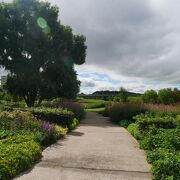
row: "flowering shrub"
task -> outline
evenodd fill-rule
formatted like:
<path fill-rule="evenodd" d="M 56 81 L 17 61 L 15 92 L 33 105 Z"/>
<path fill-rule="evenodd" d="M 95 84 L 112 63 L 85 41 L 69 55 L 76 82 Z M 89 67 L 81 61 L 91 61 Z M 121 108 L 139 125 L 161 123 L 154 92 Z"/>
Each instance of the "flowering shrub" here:
<path fill-rule="evenodd" d="M 38 118 L 52 123 L 56 123 L 61 126 L 66 128 L 67 127 L 70 131 L 71 127 L 72 122 L 73 124 L 74 113 L 66 109 L 54 108 L 49 108 L 41 107 L 43 108 L 39 108 L 27 109 L 29 110 Z"/>
<path fill-rule="evenodd" d="M 45 120 L 42 124 L 42 129 L 47 132 L 50 133 L 52 133 L 54 130 L 54 126 L 52 125 L 48 122 L 45 122 Z"/>
<path fill-rule="evenodd" d="M 58 125 L 53 124 L 46 121 L 44 121 L 40 120 L 33 116 L 33 114 L 29 112 L 17 111 L 13 112 L 4 112 L 0 113 L 0 139 L 4 138 L 8 136 L 16 135 L 18 133 L 22 134 L 26 133 L 31 134 L 34 138 L 38 142 L 41 144 L 46 145 L 50 144 L 56 141 L 59 138 L 56 136 L 57 132 L 57 128 L 54 128 L 58 126 Z M 49 140 L 48 139 L 49 143 L 44 143 L 51 135 L 52 142 Z M 67 133 L 67 129 L 65 128 L 61 128 L 61 130 L 65 129 Z M 64 133 L 65 132 L 61 133 L 64 134 Z"/>

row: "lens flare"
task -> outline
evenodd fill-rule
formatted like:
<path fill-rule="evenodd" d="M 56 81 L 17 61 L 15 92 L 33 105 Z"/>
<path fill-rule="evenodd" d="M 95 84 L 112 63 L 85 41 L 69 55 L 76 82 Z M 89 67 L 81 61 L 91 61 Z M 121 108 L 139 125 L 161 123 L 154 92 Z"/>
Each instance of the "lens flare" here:
<path fill-rule="evenodd" d="M 47 23 L 45 19 L 41 17 L 40 16 L 37 20 L 37 23 L 39 27 L 43 29 L 47 27 Z"/>

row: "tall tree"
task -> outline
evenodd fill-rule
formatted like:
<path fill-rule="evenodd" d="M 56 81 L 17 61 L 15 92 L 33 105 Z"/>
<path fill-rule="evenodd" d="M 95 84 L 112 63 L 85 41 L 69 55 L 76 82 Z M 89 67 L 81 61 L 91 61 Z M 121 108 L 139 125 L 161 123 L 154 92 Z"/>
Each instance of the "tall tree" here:
<path fill-rule="evenodd" d="M 7 83 L 7 87 L 9 91 L 24 98 L 28 106 L 33 106 L 36 100 L 40 100 L 56 96 L 60 96 L 70 98 L 74 98 L 79 88 L 80 83 L 77 79 L 74 69 L 74 64 L 82 65 L 85 61 L 86 53 L 85 37 L 81 35 L 74 35 L 71 28 L 68 26 L 63 26 L 58 19 L 59 10 L 57 6 L 53 6 L 49 3 L 36 0 L 16 0 L 11 3 L 0 3 L 0 10 L 0 65 L 6 69 L 9 73 Z"/>
<path fill-rule="evenodd" d="M 128 92 L 125 88 L 121 87 L 119 93 L 119 95 L 121 102 L 125 102 L 124 103 L 128 101 Z"/>

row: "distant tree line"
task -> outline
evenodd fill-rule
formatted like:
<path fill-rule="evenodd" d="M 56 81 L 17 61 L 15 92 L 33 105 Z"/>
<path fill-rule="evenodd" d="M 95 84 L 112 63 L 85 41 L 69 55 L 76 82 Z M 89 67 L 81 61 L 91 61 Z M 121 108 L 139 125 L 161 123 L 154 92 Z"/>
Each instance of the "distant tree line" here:
<path fill-rule="evenodd" d="M 164 88 L 166 89 L 162 89 L 157 92 L 158 91 L 152 90 L 148 90 L 143 94 L 142 98 L 145 103 L 151 103 L 156 104 L 154 103 L 168 104 L 172 104 L 180 102 L 180 90 L 179 90 L 176 88 L 173 89 L 169 88 Z"/>
<path fill-rule="evenodd" d="M 93 93 L 91 94 L 94 95 L 105 95 L 114 96 L 118 96 L 120 91 L 115 91 L 106 90 L 102 91 L 96 91 Z M 128 96 L 138 96 L 142 94 L 132 92 L 128 92 L 126 89 Z M 121 87 L 124 89 L 126 88 Z"/>

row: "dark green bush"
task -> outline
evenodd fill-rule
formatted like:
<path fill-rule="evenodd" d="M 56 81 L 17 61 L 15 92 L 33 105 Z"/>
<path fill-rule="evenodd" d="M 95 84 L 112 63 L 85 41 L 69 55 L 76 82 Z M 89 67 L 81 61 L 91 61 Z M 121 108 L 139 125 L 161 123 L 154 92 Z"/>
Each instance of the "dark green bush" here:
<path fill-rule="evenodd" d="M 173 180 L 179 177 L 179 170 L 178 172 L 179 167 L 180 167 L 178 158 L 180 158 L 180 154 L 175 151 L 169 149 L 159 148 L 152 151 L 149 151 L 147 154 L 147 159 L 150 164 L 151 162 L 153 166 L 152 168 L 152 172 L 154 176 L 154 179 L 157 180 L 162 179 Z"/>
<path fill-rule="evenodd" d="M 120 122 L 120 121 L 125 119 L 131 121 L 133 121 L 133 117 L 141 113 L 145 113 L 146 111 L 146 110 L 143 106 L 142 104 L 125 103 L 113 103 L 111 107 L 109 107 L 109 115 L 111 120 L 116 123 Z"/>
<path fill-rule="evenodd" d="M 135 117 L 133 118 L 135 119 L 137 124 L 138 124 L 138 129 L 139 127 L 140 131 L 146 131 L 150 128 L 148 127 L 154 126 L 158 128 L 164 128 L 168 129 L 177 127 L 178 121 L 180 121 L 176 118 L 170 115 L 158 114 L 154 115 L 151 113 L 145 113 L 147 114 L 142 114 L 138 115 Z"/>
<path fill-rule="evenodd" d="M 41 148 L 39 144 L 34 141 L 31 137 L 32 136 L 22 135 L 17 135 L 15 136 L 9 137 L 0 141 L 0 179 L 4 180 L 9 179 L 12 177 L 13 177 L 22 171 L 30 167 L 35 161 L 41 157 Z"/>
<path fill-rule="evenodd" d="M 122 128 L 123 127 L 127 128 L 129 125 L 130 123 L 131 125 L 131 121 L 127 120 L 121 120 L 120 122 L 119 120 L 119 124 Z"/>
<path fill-rule="evenodd" d="M 147 134 L 142 140 L 140 143 L 140 144 L 143 149 L 152 150 L 158 148 L 163 148 L 175 150 L 180 150 L 180 131 L 177 129 L 161 129 L 157 130 L 153 130 L 158 134 L 153 134 L 152 130 L 149 132 Z"/>
<path fill-rule="evenodd" d="M 160 159 L 164 159 L 169 156 L 175 155 L 176 151 L 170 149 L 162 148 L 156 148 L 158 149 L 154 149 L 151 151 L 147 151 L 147 159 L 149 163 L 154 163 L 152 162 L 156 161 Z"/>
<path fill-rule="evenodd" d="M 165 150 L 158 150 L 160 151 L 156 151 L 154 155 L 151 155 L 151 161 L 153 157 L 154 158 L 152 162 L 152 170 L 153 176 L 155 180 L 161 180 L 168 179 L 179 180 L 180 178 L 180 154 L 176 154 Z"/>
<path fill-rule="evenodd" d="M 68 127 L 66 128 L 71 129 L 71 125 L 73 122 L 74 117 L 74 113 L 65 109 L 55 108 L 48 108 L 42 107 L 44 108 L 34 108 L 29 110 L 39 119 L 45 120 L 50 122 L 52 123 L 56 123 L 61 126 L 64 127 Z"/>

